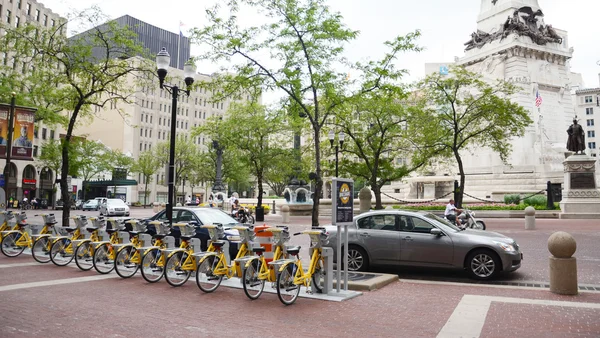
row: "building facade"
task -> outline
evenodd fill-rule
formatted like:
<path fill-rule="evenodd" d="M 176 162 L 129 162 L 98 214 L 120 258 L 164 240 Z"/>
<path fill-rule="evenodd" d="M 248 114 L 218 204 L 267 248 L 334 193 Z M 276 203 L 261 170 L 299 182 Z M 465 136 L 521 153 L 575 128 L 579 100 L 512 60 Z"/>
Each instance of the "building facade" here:
<path fill-rule="evenodd" d="M 47 126 L 40 121 L 35 126 L 32 152 L 34 161 L 11 160 L 7 191 L 6 192 L 7 200 L 11 198 L 21 200 L 25 197 L 29 199 L 36 197 L 46 199 L 50 206 L 55 196 L 54 185 L 56 174 L 53 170 L 39 165 L 35 160 L 40 154 L 41 143 L 49 139 L 59 139 L 58 130 L 54 127 Z M 18 27 L 28 24 L 49 28 L 60 25 L 65 19 L 40 3 L 33 0 L 0 0 L 0 19 L 4 25 Z M 4 66 L 12 66 L 14 71 L 26 71 L 24 67 L 17 67 L 18 57 L 11 55 L 1 55 L 0 63 Z M 2 158 L 0 167 L 5 168 L 6 160 Z M 66 35 L 66 28 L 61 33 Z"/>
<path fill-rule="evenodd" d="M 593 157 L 600 157 L 599 148 L 600 150 L 600 129 L 597 124 L 600 123 L 600 120 L 594 118 L 600 114 L 600 87 L 596 88 L 592 88 L 577 90 L 575 94 L 574 102 L 576 115 L 585 132 L 586 152 Z"/>

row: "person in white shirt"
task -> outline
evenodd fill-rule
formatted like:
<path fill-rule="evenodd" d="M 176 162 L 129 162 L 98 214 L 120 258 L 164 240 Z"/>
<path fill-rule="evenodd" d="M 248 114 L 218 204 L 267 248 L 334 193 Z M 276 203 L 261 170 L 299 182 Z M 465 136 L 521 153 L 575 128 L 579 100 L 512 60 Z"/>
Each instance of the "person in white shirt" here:
<path fill-rule="evenodd" d="M 445 218 L 452 222 L 456 224 L 457 216 L 462 210 L 455 207 L 455 202 L 452 198 L 450 200 L 446 207 L 444 214 Z"/>

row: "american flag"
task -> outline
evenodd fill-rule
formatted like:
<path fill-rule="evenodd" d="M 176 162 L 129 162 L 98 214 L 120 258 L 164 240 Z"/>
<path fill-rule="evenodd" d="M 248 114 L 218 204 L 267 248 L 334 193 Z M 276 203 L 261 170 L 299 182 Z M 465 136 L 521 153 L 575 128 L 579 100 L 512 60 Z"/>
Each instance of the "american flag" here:
<path fill-rule="evenodd" d="M 539 96 L 539 91 L 536 91 L 536 96 L 535 103 L 536 107 L 540 107 L 542 103 L 542 98 L 540 94 Z"/>

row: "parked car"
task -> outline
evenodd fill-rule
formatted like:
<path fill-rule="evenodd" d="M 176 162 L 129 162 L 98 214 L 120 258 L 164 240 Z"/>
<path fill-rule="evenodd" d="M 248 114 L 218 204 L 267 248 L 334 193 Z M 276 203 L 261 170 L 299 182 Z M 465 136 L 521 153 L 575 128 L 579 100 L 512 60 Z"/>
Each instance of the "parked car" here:
<path fill-rule="evenodd" d="M 75 201 L 75 209 L 78 210 L 82 210 L 83 204 L 84 201 L 79 199 Z"/>
<path fill-rule="evenodd" d="M 493 278 L 501 271 L 508 272 L 517 270 L 521 266 L 522 254 L 516 241 L 499 233 L 472 229 L 462 230 L 449 222 L 429 212 L 416 212 L 397 210 L 383 210 L 364 213 L 354 217 L 353 224 L 348 227 L 348 270 L 365 271 L 374 265 L 397 265 L 465 269 L 472 279 L 487 280 Z M 335 252 L 337 248 L 337 226 L 327 226 L 326 228 L 330 235 L 328 244 Z M 336 261 L 337 254 L 333 255 Z"/>
<path fill-rule="evenodd" d="M 85 211 L 91 210 L 94 211 L 98 211 L 99 209 L 99 201 L 95 199 L 91 200 L 89 200 L 85 202 L 82 206 L 82 210 Z"/>
<path fill-rule="evenodd" d="M 200 228 L 200 225 L 218 223 L 223 224 L 225 231 L 225 236 L 222 240 L 228 240 L 230 245 L 229 253 L 232 260 L 237 255 L 239 239 L 239 231 L 230 228 L 240 224 L 236 220 L 226 213 L 216 208 L 196 207 L 173 207 L 173 222 L 197 222 L 195 238 L 199 238 L 201 242 L 201 247 L 204 252 L 208 247 L 209 234 L 207 229 Z M 168 222 L 166 215 L 166 210 L 162 210 L 148 220 L 156 220 Z M 177 244 L 181 235 L 179 230 L 175 227 L 172 230 L 170 235 L 176 238 Z M 150 234 L 155 234 L 154 226 L 148 224 L 148 230 Z"/>
<path fill-rule="evenodd" d="M 57 210 L 62 210 L 64 205 L 64 201 L 61 199 L 59 199 L 56 203 L 54 209 Z M 71 202 L 71 206 L 70 207 L 71 209 L 75 209 L 75 202 Z"/>
<path fill-rule="evenodd" d="M 118 199 L 108 199 L 104 202 L 99 205 L 99 209 L 100 215 L 113 216 L 130 216 L 130 209 L 128 205 L 122 200 L 117 198 Z"/>

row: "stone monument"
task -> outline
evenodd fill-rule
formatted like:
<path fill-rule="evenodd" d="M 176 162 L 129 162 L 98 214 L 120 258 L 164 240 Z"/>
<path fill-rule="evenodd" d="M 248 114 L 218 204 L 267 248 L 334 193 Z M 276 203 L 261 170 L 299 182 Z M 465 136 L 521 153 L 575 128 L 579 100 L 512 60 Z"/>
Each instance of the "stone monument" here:
<path fill-rule="evenodd" d="M 596 159 L 585 154 L 570 155 L 564 162 L 564 181 L 563 198 L 560 203 L 561 211 L 560 218 L 600 218 L 600 192 L 597 188 L 596 183 Z"/>
<path fill-rule="evenodd" d="M 515 138 L 512 142 L 513 151 L 508 160 L 509 166 L 505 165 L 492 149 L 479 149 L 471 153 L 465 152 L 463 158 L 470 190 L 481 191 L 480 195 L 492 194 L 496 191 L 524 190 L 537 191 L 544 188 L 547 181 L 558 182 L 563 181 L 562 164 L 564 157 L 564 125 L 568 125 L 575 114 L 571 100 L 570 89 L 571 75 L 569 62 L 574 50 L 568 46 L 567 32 L 553 27 L 546 18 L 537 0 L 482 0 L 476 30 L 465 44 L 466 48 L 464 57 L 457 59 L 456 63 L 470 70 L 483 75 L 484 79 L 491 82 L 500 79 L 513 83 L 521 89 L 511 99 L 526 109 L 534 123 L 527 128 L 523 137 Z"/>

